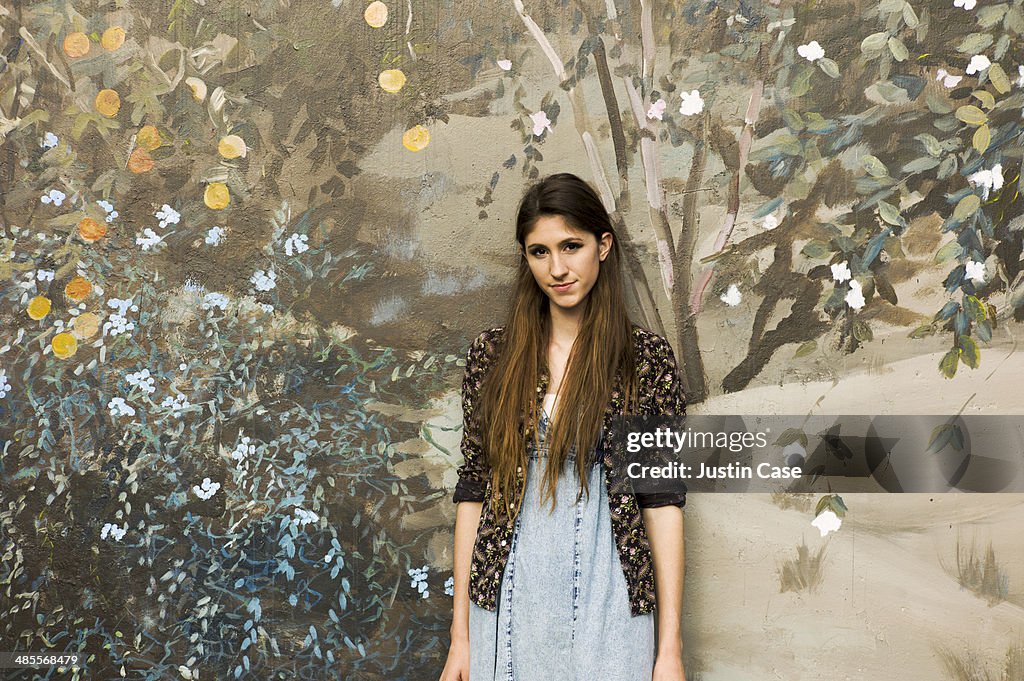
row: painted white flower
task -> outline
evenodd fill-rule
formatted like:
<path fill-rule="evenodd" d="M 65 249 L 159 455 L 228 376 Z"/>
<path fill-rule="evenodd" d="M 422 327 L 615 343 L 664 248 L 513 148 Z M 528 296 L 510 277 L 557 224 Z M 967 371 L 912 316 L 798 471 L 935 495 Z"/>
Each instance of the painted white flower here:
<path fill-rule="evenodd" d="M 180 214 L 167 204 L 163 204 L 163 206 L 153 215 L 160 220 L 159 225 L 161 228 L 165 228 L 169 224 L 177 224 L 180 220 Z"/>
<path fill-rule="evenodd" d="M 826 536 L 829 532 L 837 531 L 841 525 L 841 519 L 830 509 L 826 509 L 815 518 L 811 524 L 819 530 L 822 537 Z"/>
<path fill-rule="evenodd" d="M 221 293 L 213 292 L 206 294 L 202 303 L 201 304 L 202 309 L 207 310 L 217 307 L 222 310 L 225 310 L 229 302 L 228 297 Z"/>
<path fill-rule="evenodd" d="M 101 530 L 100 538 L 105 540 L 108 536 L 115 541 L 121 541 L 127 530 L 127 523 L 125 523 L 123 528 L 115 524 L 109 522 L 104 524 Z"/>
<path fill-rule="evenodd" d="M 40 144 L 43 148 L 48 149 L 54 148 L 58 144 L 59 140 L 57 136 L 52 132 L 46 132 Z"/>
<path fill-rule="evenodd" d="M 702 99 L 698 90 L 694 89 L 688 93 L 683 91 L 681 94 L 681 103 L 679 113 L 683 115 L 694 115 L 701 112 L 704 106 L 704 100 Z"/>
<path fill-rule="evenodd" d="M 251 441 L 250 436 L 245 436 L 240 438 L 240 439 L 234 450 L 231 452 L 230 457 L 235 460 L 240 462 L 248 456 L 255 455 L 256 451 L 256 446 L 250 443 Z"/>
<path fill-rule="evenodd" d="M 112 332 L 110 335 L 115 336 L 134 329 L 134 323 L 127 320 L 127 314 L 129 310 L 136 312 L 139 310 L 138 306 L 132 303 L 132 299 L 123 299 L 112 298 L 107 301 L 107 306 L 118 311 L 114 314 L 112 314 L 108 317 L 103 326 L 103 335 L 107 335 L 108 330 Z"/>
<path fill-rule="evenodd" d="M 421 568 L 412 568 L 408 570 L 408 573 L 411 578 L 411 586 L 419 591 L 423 598 L 428 598 L 429 594 L 427 580 L 428 566 L 425 565 Z"/>
<path fill-rule="evenodd" d="M 264 303 L 260 303 L 260 306 L 265 313 L 272 313 L 276 310 L 272 304 Z"/>
<path fill-rule="evenodd" d="M 258 270 L 251 276 L 250 280 L 258 291 L 268 291 L 276 288 L 276 273 L 272 268 L 268 271 Z"/>
<path fill-rule="evenodd" d="M 851 308 L 856 310 L 864 307 L 866 301 L 863 295 L 862 286 L 855 278 L 850 281 L 850 289 L 845 296 L 844 300 Z"/>
<path fill-rule="evenodd" d="M 1024 65 L 1020 65 L 1018 68 L 1018 78 L 1016 81 L 1016 85 L 1019 87 L 1024 87 Z"/>
<path fill-rule="evenodd" d="M 4 398 L 10 391 L 12 387 L 9 383 L 7 375 L 5 369 L 0 369 L 0 399 Z"/>
<path fill-rule="evenodd" d="M 727 306 L 736 306 L 741 302 L 742 296 L 736 284 L 730 284 L 726 292 L 719 297 Z"/>
<path fill-rule="evenodd" d="M 64 193 L 56 189 L 51 189 L 39 199 L 45 204 L 52 204 L 57 206 L 61 206 L 63 201 L 66 197 Z"/>
<path fill-rule="evenodd" d="M 219 245 L 220 241 L 226 233 L 226 231 L 223 227 L 217 226 L 212 226 L 207 232 L 205 238 L 205 243 L 214 246 Z"/>
<path fill-rule="evenodd" d="M 450 576 L 446 581 L 444 585 L 445 593 L 446 595 L 453 596 L 454 594 L 454 577 Z"/>
<path fill-rule="evenodd" d="M 975 8 L 977 0 L 954 0 L 954 6 L 962 8 L 965 10 L 971 10 Z"/>
<path fill-rule="evenodd" d="M 179 393 L 178 395 L 165 397 L 160 406 L 171 411 L 171 415 L 175 417 L 180 417 L 181 414 L 192 406 L 185 395 Z"/>
<path fill-rule="evenodd" d="M 126 403 L 123 397 L 115 397 L 109 401 L 107 407 L 110 412 L 112 417 L 125 416 L 134 416 L 136 412 L 132 406 Z"/>
<path fill-rule="evenodd" d="M 304 526 L 309 523 L 318 521 L 319 517 L 315 512 L 306 510 L 297 506 L 295 508 L 296 524 L 300 526 Z"/>
<path fill-rule="evenodd" d="M 544 134 L 544 130 L 551 131 L 551 123 L 545 111 L 542 110 L 535 113 L 530 114 L 530 117 L 533 122 L 533 135 L 539 137 Z"/>
<path fill-rule="evenodd" d="M 35 271 L 37 281 L 53 281 L 55 274 L 56 273 L 52 270 L 39 269 Z"/>
<path fill-rule="evenodd" d="M 105 220 L 109 223 L 118 217 L 119 213 L 114 208 L 110 202 L 105 200 L 98 200 L 97 203 L 105 212 L 107 214 Z"/>
<path fill-rule="evenodd" d="M 203 292 L 206 290 L 204 286 L 197 281 L 194 277 L 188 275 L 182 287 L 183 291 L 193 293 Z"/>
<path fill-rule="evenodd" d="M 764 219 L 762 223 L 762 228 L 765 230 L 772 230 L 778 227 L 780 223 L 778 219 L 774 215 L 768 214 Z"/>
<path fill-rule="evenodd" d="M 976 55 L 972 57 L 970 62 L 965 71 L 969 76 L 989 68 L 991 65 L 991 61 L 984 55 Z"/>
<path fill-rule="evenodd" d="M 496 62 L 499 68 L 505 71 L 509 71 L 512 66 L 511 60 L 505 59 L 501 59 Z"/>
<path fill-rule="evenodd" d="M 148 251 L 155 247 L 163 241 L 163 237 L 155 233 L 151 228 L 147 227 L 135 239 L 136 244 L 140 246 L 143 251 Z"/>
<path fill-rule="evenodd" d="M 955 76 L 950 74 L 944 69 L 940 68 L 937 72 L 936 80 L 943 80 L 943 86 L 948 89 L 955 87 L 959 84 L 963 77 L 964 76 Z"/>
<path fill-rule="evenodd" d="M 206 500 L 214 496 L 221 486 L 220 483 L 212 482 L 209 477 L 204 477 L 203 481 L 198 485 L 194 485 L 192 489 L 197 496 L 204 500 Z"/>
<path fill-rule="evenodd" d="M 797 53 L 801 56 L 812 62 L 824 57 L 825 53 L 823 49 L 816 40 L 813 40 L 806 44 L 798 46 Z"/>
<path fill-rule="evenodd" d="M 982 188 L 983 192 L 983 198 L 987 200 L 990 191 L 998 190 L 1002 188 L 1004 181 L 1001 163 L 997 163 L 991 169 L 981 170 L 972 174 L 967 178 L 969 183 L 973 186 Z"/>
<path fill-rule="evenodd" d="M 848 261 L 844 261 L 841 263 L 831 265 L 831 271 L 834 280 L 840 282 L 849 281 L 852 277 L 852 273 L 848 266 Z"/>
<path fill-rule="evenodd" d="M 303 253 L 309 249 L 308 242 L 308 235 L 302 234 L 294 233 L 286 240 L 285 247 L 286 255 L 291 256 L 296 253 Z"/>
<path fill-rule="evenodd" d="M 965 264 L 965 276 L 972 281 L 979 284 L 984 283 L 985 279 L 984 267 L 984 263 L 971 260 L 968 260 Z"/>
<path fill-rule="evenodd" d="M 155 379 L 151 376 L 148 367 L 137 372 L 126 374 L 126 380 L 130 386 L 137 387 L 148 394 L 155 392 Z"/>
<path fill-rule="evenodd" d="M 663 120 L 663 116 L 667 106 L 667 102 L 662 98 L 659 99 L 651 104 L 646 114 L 649 119 Z"/>

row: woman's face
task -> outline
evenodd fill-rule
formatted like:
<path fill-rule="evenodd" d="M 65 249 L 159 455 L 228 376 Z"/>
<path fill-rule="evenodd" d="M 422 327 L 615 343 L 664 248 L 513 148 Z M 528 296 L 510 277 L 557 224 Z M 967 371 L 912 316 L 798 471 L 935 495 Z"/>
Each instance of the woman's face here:
<path fill-rule="evenodd" d="M 548 215 L 539 217 L 525 239 L 525 256 L 536 282 L 552 303 L 566 310 L 576 309 L 584 301 L 596 282 L 600 271 L 600 263 L 607 257 L 612 245 L 613 237 L 611 232 L 604 232 L 599 241 L 592 233 L 572 227 L 562 216 Z"/>

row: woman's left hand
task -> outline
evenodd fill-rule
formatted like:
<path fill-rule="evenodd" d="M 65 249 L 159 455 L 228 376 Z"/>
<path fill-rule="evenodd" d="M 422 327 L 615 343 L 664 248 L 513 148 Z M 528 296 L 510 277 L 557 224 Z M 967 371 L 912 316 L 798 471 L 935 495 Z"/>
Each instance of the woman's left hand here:
<path fill-rule="evenodd" d="M 685 681 L 685 674 L 681 656 L 677 654 L 673 655 L 666 654 L 664 655 L 659 655 L 656 659 L 652 677 L 652 681 Z"/>

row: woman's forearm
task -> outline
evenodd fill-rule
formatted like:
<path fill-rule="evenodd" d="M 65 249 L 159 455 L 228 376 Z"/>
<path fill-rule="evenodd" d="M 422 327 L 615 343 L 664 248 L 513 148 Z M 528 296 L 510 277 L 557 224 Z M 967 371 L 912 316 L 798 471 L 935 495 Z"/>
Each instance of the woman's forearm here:
<path fill-rule="evenodd" d="M 668 654 L 682 656 L 681 626 L 681 618 L 684 577 L 684 554 L 683 509 L 677 505 L 641 509 L 653 557 L 655 582 L 658 637 L 658 655 Z"/>
<path fill-rule="evenodd" d="M 454 590 L 453 595 L 453 618 L 450 632 L 452 639 L 463 638 L 468 640 L 469 628 L 469 595 L 468 591 L 469 575 L 473 549 L 481 516 L 482 502 L 463 501 L 457 504 L 453 565 Z"/>

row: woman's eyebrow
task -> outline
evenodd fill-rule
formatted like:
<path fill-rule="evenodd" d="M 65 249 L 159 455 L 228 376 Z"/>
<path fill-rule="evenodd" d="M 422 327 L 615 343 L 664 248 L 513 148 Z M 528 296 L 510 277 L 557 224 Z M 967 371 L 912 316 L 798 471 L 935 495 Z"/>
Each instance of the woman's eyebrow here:
<path fill-rule="evenodd" d="M 580 242 L 583 240 L 579 237 L 569 237 L 559 242 L 558 245 L 565 245 L 569 243 Z M 535 242 L 528 245 L 527 248 L 532 248 L 538 246 L 546 247 L 544 243 Z"/>

